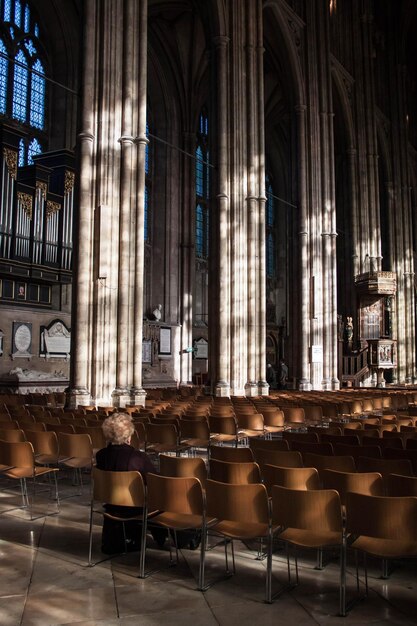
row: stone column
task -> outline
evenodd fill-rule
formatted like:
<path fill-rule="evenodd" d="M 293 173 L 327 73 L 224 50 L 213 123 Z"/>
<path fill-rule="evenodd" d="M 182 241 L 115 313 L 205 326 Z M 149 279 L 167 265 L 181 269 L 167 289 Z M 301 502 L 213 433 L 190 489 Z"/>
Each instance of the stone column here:
<path fill-rule="evenodd" d="M 299 157 L 298 168 L 299 204 L 299 234 L 300 256 L 300 299 L 301 303 L 300 322 L 300 345 L 301 377 L 299 383 L 300 390 L 310 390 L 311 386 L 309 365 L 310 361 L 309 354 L 309 278 L 310 274 L 308 264 L 308 226 L 307 215 L 306 166 L 306 105 L 300 104 L 295 107 L 297 116 L 298 138 L 298 153 Z"/>
<path fill-rule="evenodd" d="M 143 322 L 144 269 L 144 216 L 145 194 L 145 160 L 146 148 L 148 141 L 146 135 L 147 87 L 147 30 L 148 4 L 147 0 L 140 0 L 138 14 L 138 27 L 139 37 L 138 50 L 139 54 L 138 75 L 138 110 L 136 143 L 137 147 L 137 172 L 136 185 L 137 193 L 136 202 L 133 206 L 136 216 L 136 230 L 133 236 L 135 253 L 134 276 L 134 309 L 135 315 L 133 341 L 133 384 L 130 391 L 132 404 L 144 405 L 146 393 L 142 386 L 142 356 Z"/>
<path fill-rule="evenodd" d="M 230 376 L 228 357 L 229 353 L 230 321 L 230 275 L 229 252 L 229 218 L 228 214 L 229 208 L 228 181 L 228 97 L 227 48 L 229 41 L 227 37 L 221 36 L 214 39 L 216 50 L 217 72 L 218 79 L 217 92 L 218 149 L 218 191 L 217 195 L 218 213 L 218 224 L 217 228 L 218 244 L 218 283 L 216 287 L 218 295 L 218 322 L 216 342 L 215 367 L 214 393 L 218 396 L 228 396 L 230 389 L 229 375 Z"/>
<path fill-rule="evenodd" d="M 75 407 L 79 404 L 90 404 L 90 391 L 89 362 L 91 357 L 90 344 L 90 325 L 91 273 L 93 234 L 92 229 L 94 208 L 91 181 L 94 177 L 93 158 L 95 135 L 95 108 L 94 104 L 96 69 L 96 52 L 94 35 L 96 27 L 96 0 L 86 0 L 85 4 L 83 57 L 84 61 L 83 84 L 83 97 L 81 119 L 81 131 L 78 136 L 79 169 L 80 173 L 79 182 L 78 211 L 76 217 L 74 238 L 78 243 L 74 252 L 74 275 L 72 313 L 71 360 L 71 379 L 69 397 L 70 406 Z"/>

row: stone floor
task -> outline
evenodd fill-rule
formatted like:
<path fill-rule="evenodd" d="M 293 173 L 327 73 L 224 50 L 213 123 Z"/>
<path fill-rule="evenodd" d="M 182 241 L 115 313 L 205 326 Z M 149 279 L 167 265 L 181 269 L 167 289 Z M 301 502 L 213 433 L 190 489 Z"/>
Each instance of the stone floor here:
<path fill-rule="evenodd" d="M 172 626 L 257 625 L 294 624 L 298 626 L 352 624 L 359 626 L 367 624 L 411 625 L 417 622 L 417 599 L 416 562 L 400 563 L 388 581 L 379 579 L 378 562 L 370 566 L 370 597 L 356 604 L 346 619 L 338 616 L 338 565 L 336 561 L 329 564 L 321 571 L 314 570 L 314 555 L 302 557 L 300 564 L 300 586 L 283 594 L 271 606 L 263 603 L 265 562 L 256 560 L 256 551 L 249 552 L 243 544 L 237 545 L 237 572 L 234 577 L 218 583 L 203 594 L 196 590 L 199 551 L 182 550 L 178 567 L 167 568 L 169 553 L 156 547 L 150 538 L 147 553 L 147 567 L 157 571 L 145 580 L 138 579 L 138 553 L 108 559 L 92 568 L 87 567 L 88 528 L 89 514 L 87 485 L 84 496 L 62 498 L 60 514 L 30 522 L 26 510 L 6 511 L 19 502 L 19 491 L 6 489 L 2 482 L 0 496 L 0 561 L 1 567 L 0 626 L 47 626 L 51 625 L 106 626 L 150 626 L 162 624 Z M 217 548 L 207 554 L 207 574 L 209 578 L 220 573 L 224 563 L 222 549 Z M 286 581 L 286 565 L 283 553 L 277 550 L 273 558 L 274 588 Z M 349 558 L 348 595 L 354 595 L 354 570 Z M 99 559 L 100 520 L 98 517 L 94 532 L 96 558 Z M 63 480 L 60 486 L 61 496 L 70 496 L 74 488 Z M 37 504 L 43 508 L 47 503 L 42 493 Z"/>

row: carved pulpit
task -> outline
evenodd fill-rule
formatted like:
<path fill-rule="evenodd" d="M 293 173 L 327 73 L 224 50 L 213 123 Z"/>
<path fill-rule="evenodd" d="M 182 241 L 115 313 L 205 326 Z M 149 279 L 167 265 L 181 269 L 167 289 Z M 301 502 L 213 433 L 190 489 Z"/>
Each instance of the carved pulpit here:
<path fill-rule="evenodd" d="M 370 272 L 356 277 L 356 284 L 358 296 L 359 334 L 359 340 L 362 347 L 368 347 L 368 364 L 372 374 L 372 383 L 378 387 L 385 387 L 384 371 L 396 368 L 396 341 L 393 336 L 393 317 L 395 304 L 396 284 L 396 275 L 392 272 Z"/>

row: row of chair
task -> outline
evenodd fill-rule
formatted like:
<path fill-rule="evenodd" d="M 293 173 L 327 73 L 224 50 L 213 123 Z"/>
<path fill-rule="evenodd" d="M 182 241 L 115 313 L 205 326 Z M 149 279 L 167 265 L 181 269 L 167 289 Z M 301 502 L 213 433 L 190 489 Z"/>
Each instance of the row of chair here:
<path fill-rule="evenodd" d="M 417 556 L 417 529 L 415 525 L 417 510 L 417 497 L 377 497 L 347 492 L 343 517 L 339 493 L 334 489 L 300 490 L 273 485 L 269 495 L 264 484 L 229 484 L 208 479 L 204 488 L 197 477 L 170 477 L 148 473 L 146 487 L 140 474 L 136 472 L 104 472 L 93 468 L 93 495 L 90 519 L 89 564 L 92 565 L 92 533 L 94 512 L 109 515 L 98 505 L 104 502 L 116 505 L 142 507 L 138 518 L 142 523 L 139 577 L 145 578 L 147 524 L 151 524 L 176 531 L 194 529 L 201 531 L 200 560 L 198 590 L 205 591 L 218 580 L 206 581 L 206 558 L 208 546 L 208 533 L 225 540 L 226 577 L 235 573 L 233 541 L 256 539 L 266 541 L 267 561 L 265 587 L 265 601 L 271 603 L 276 595 L 272 593 L 273 542 L 274 536 L 289 545 L 317 549 L 340 547 L 340 576 L 339 613 L 345 616 L 349 608 L 346 598 L 346 547 L 348 542 L 354 548 L 386 559 L 395 556 Z M 232 567 L 227 566 L 228 542 L 232 548 Z M 298 584 L 298 568 L 296 563 L 296 575 Z M 289 559 L 287 567 L 290 574 Z"/>

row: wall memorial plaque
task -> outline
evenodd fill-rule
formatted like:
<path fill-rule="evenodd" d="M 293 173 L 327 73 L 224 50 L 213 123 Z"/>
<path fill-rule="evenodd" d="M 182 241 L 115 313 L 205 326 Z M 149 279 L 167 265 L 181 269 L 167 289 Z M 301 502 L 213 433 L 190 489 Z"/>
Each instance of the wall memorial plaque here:
<path fill-rule="evenodd" d="M 13 322 L 13 335 L 12 358 L 16 358 L 20 357 L 27 358 L 31 358 L 32 330 L 32 324 L 25 322 Z"/>
<path fill-rule="evenodd" d="M 159 349 L 159 355 L 171 355 L 171 328 L 162 327 L 160 328 Z"/>
<path fill-rule="evenodd" d="M 153 341 L 144 339 L 142 343 L 142 362 L 145 363 L 151 363 L 152 361 L 152 342 Z"/>

